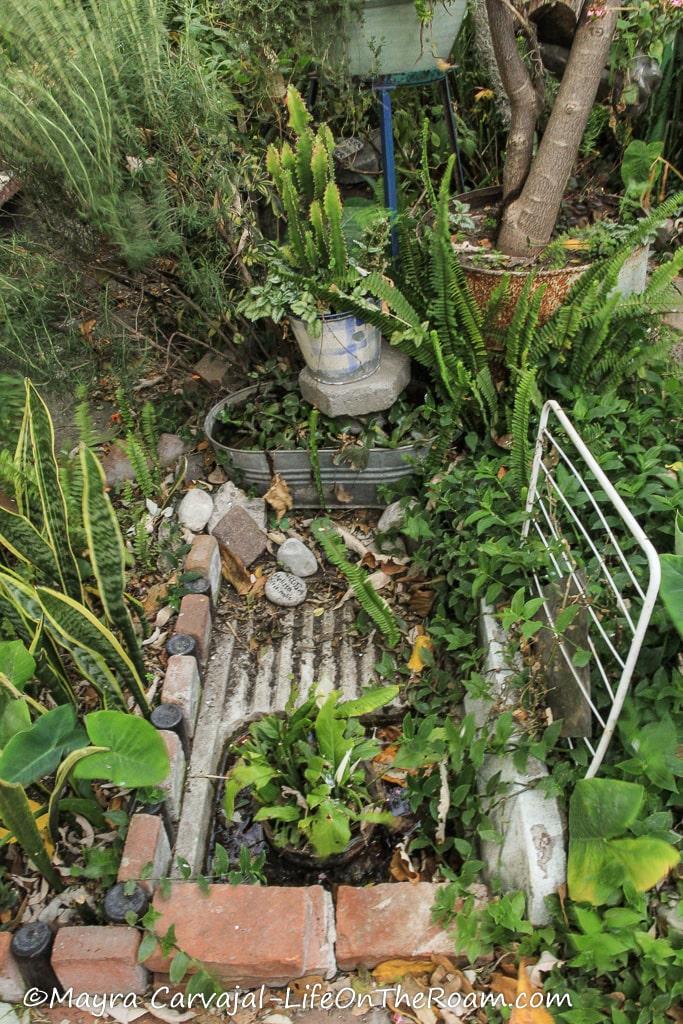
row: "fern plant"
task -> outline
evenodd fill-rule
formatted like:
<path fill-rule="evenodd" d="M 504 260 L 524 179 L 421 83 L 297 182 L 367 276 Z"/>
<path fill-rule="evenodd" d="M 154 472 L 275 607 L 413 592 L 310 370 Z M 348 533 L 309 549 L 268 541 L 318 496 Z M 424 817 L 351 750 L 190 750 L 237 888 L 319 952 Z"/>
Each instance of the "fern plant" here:
<path fill-rule="evenodd" d="M 348 559 L 345 546 L 331 521 L 326 518 L 320 518 L 313 521 L 310 528 L 314 537 L 323 549 L 328 560 L 342 572 L 353 591 L 360 605 L 373 621 L 385 638 L 390 647 L 394 647 L 400 639 L 400 630 L 392 611 L 384 600 L 368 582 L 368 576 L 361 566 L 352 564 Z"/>

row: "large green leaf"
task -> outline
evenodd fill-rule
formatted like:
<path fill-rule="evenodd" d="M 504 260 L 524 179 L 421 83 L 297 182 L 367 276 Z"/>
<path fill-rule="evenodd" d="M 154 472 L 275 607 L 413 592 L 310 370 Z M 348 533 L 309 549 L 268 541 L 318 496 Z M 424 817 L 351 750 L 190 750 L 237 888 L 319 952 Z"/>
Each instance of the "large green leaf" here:
<path fill-rule="evenodd" d="M 104 779 L 122 787 L 132 788 L 157 785 L 165 779 L 169 770 L 169 760 L 167 750 L 160 733 L 144 719 L 124 712 L 109 710 L 90 713 L 85 716 L 85 726 L 92 745 L 108 748 L 106 752 L 94 754 L 78 762 L 74 769 L 74 777 L 82 779 Z"/>
<path fill-rule="evenodd" d="M 316 810 L 315 814 L 306 820 L 306 829 L 311 844 L 319 857 L 327 857 L 344 851 L 348 845 L 351 839 L 350 823 L 348 811 L 344 806 L 333 800 L 324 800 Z"/>
<path fill-rule="evenodd" d="M 66 646 L 79 648 L 86 653 L 94 652 L 102 657 L 108 669 L 117 676 L 130 690 L 143 712 L 148 713 L 148 705 L 140 677 L 115 635 L 104 625 L 82 604 L 66 595 L 44 587 L 40 587 L 35 589 L 46 618 L 60 640 Z"/>
<path fill-rule="evenodd" d="M 320 752 L 331 764 L 335 771 L 346 753 L 353 745 L 353 740 L 344 736 L 346 721 L 339 717 L 338 708 L 339 691 L 332 691 L 320 708 L 314 723 L 314 728 Z"/>
<path fill-rule="evenodd" d="M 71 705 L 61 705 L 40 716 L 28 729 L 15 735 L 6 745 L 0 757 L 0 777 L 6 781 L 28 786 L 53 773 L 65 754 L 83 745 L 87 739 L 83 730 L 78 724 L 75 712 Z"/>
<path fill-rule="evenodd" d="M 83 444 L 79 453 L 83 480 L 83 522 L 93 571 L 98 585 L 99 595 L 109 622 L 122 633 L 128 649 L 128 653 L 140 676 L 144 676 L 144 667 L 133 625 L 125 600 L 124 546 L 115 512 L 105 491 L 105 477 L 98 458 Z"/>
<path fill-rule="evenodd" d="M 6 676 L 0 675 L 0 752 L 14 735 L 30 727 L 31 721 L 28 705 L 26 701 L 18 697 L 8 689 L 11 685 Z"/>
<path fill-rule="evenodd" d="M 0 543 L 19 560 L 36 567 L 47 582 L 53 582 L 60 577 L 54 550 L 27 518 L 0 506 Z"/>
<path fill-rule="evenodd" d="M 570 800 L 568 877 L 569 895 L 575 902 L 587 902 L 597 905 L 607 903 L 624 883 L 629 882 L 639 891 L 644 891 L 658 883 L 679 860 L 678 851 L 662 840 L 648 836 L 629 838 L 623 836 L 636 819 L 644 799 L 644 789 L 641 785 L 612 779 L 584 779 L 577 784 Z"/>
<path fill-rule="evenodd" d="M 41 505 L 46 535 L 57 562 L 61 584 L 65 593 L 78 600 L 81 596 L 82 589 L 77 563 L 71 547 L 67 522 L 67 508 L 59 477 L 59 470 L 55 454 L 54 430 L 49 410 L 31 382 L 26 380 L 27 403 L 29 410 L 29 427 L 33 459 Z"/>
<path fill-rule="evenodd" d="M 276 791 L 268 788 L 271 781 L 276 774 L 275 769 L 263 764 L 246 764 L 242 762 L 238 762 L 231 771 L 226 784 L 223 801 L 224 811 L 228 820 L 232 820 L 235 798 L 242 789 L 253 787 L 258 794 L 267 793 L 266 800 L 272 795 L 274 799 Z"/>
<path fill-rule="evenodd" d="M 665 554 L 660 556 L 661 572 L 661 578 L 660 595 L 663 603 L 677 631 L 683 638 L 683 555 L 677 554 Z"/>
<path fill-rule="evenodd" d="M 35 674 L 36 664 L 35 660 L 20 640 L 0 641 L 0 672 L 6 676 L 17 690 L 23 690 L 24 686 Z"/>
<path fill-rule="evenodd" d="M 394 699 L 399 694 L 399 687 L 395 685 L 376 687 L 363 692 L 359 698 L 342 702 L 338 706 L 338 715 L 345 717 L 359 717 L 370 713 L 383 707 Z"/>

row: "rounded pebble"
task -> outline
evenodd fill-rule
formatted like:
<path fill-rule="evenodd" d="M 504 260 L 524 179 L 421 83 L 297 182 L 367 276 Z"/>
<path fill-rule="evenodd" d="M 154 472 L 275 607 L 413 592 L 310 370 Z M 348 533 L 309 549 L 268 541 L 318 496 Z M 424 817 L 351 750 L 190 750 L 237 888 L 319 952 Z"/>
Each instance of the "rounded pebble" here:
<path fill-rule="evenodd" d="M 277 571 L 267 580 L 264 591 L 266 598 L 275 604 L 284 607 L 294 607 L 300 604 L 307 598 L 307 584 L 300 578 L 290 573 Z"/>

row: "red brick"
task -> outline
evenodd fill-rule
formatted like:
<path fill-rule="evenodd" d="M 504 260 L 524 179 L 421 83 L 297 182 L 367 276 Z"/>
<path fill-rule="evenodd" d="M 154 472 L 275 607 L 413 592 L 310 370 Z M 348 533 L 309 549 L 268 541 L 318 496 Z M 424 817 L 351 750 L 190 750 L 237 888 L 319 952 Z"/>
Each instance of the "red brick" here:
<path fill-rule="evenodd" d="M 0 1000 L 9 1003 L 14 1003 L 22 1000 L 26 987 L 16 962 L 10 951 L 10 946 L 12 935 L 4 930 L 0 935 Z"/>
<path fill-rule="evenodd" d="M 219 547 L 216 538 L 208 534 L 201 534 L 196 536 L 185 559 L 184 568 L 185 572 L 198 572 L 210 582 L 212 599 L 216 603 L 221 583 L 221 563 Z"/>
<path fill-rule="evenodd" d="M 330 896 L 321 886 L 301 887 L 278 887 L 211 885 L 205 894 L 192 882 L 177 882 L 166 900 L 158 890 L 154 899 L 154 908 L 162 914 L 155 926 L 158 935 L 163 935 L 173 923 L 179 947 L 202 963 L 224 984 L 248 986 L 263 984 L 278 985 L 306 975 L 332 976 L 334 972 L 334 956 L 330 932 L 333 912 Z M 150 969 L 159 972 L 168 971 L 168 962 L 158 949 L 146 963 Z"/>
<path fill-rule="evenodd" d="M 397 958 L 407 959 L 424 957 L 434 953 L 454 954 L 453 940 L 439 927 L 432 923 L 431 910 L 438 886 L 428 883 L 393 883 L 359 888 L 342 886 L 337 890 L 336 935 L 337 964 L 341 970 L 352 970 L 360 966 L 373 967 L 386 960 Z"/>
<path fill-rule="evenodd" d="M 122 993 L 143 994 L 147 988 L 148 974 L 145 968 L 136 961 L 141 938 L 140 933 L 131 926 L 66 926 L 59 929 L 56 936 L 52 954 L 52 967 L 64 988 L 73 988 L 74 995 L 83 993 L 108 995 Z"/>
<path fill-rule="evenodd" d="M 230 507 L 226 513 L 214 527 L 212 532 L 221 547 L 226 549 L 247 567 L 265 552 L 267 545 L 267 535 L 258 525 L 249 513 L 240 505 L 235 504 Z"/>
<path fill-rule="evenodd" d="M 131 818 L 119 867 L 118 881 L 136 880 L 149 891 L 154 891 L 158 879 L 167 875 L 171 858 L 170 844 L 161 816 L 142 813 L 137 813 Z M 143 869 L 152 864 L 147 878 L 142 878 Z"/>
<path fill-rule="evenodd" d="M 188 634 L 196 640 L 198 661 L 201 665 L 205 665 L 208 658 L 210 644 L 212 620 L 210 599 L 205 595 L 188 594 L 183 597 L 175 629 L 177 633 Z"/>
<path fill-rule="evenodd" d="M 192 656 L 182 655 L 172 655 L 168 661 L 162 691 L 162 702 L 174 704 L 181 708 L 185 720 L 188 736 L 193 736 L 201 688 L 201 683 L 196 659 Z"/>

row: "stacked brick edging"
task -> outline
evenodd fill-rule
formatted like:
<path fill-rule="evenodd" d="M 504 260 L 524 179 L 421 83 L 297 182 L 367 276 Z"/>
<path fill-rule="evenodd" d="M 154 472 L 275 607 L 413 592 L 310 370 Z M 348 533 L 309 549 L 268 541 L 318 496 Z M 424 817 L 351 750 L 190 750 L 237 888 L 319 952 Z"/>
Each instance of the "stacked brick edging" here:
<path fill-rule="evenodd" d="M 340 886 L 335 907 L 330 893 L 320 887 L 270 887 L 217 884 L 201 887 L 191 882 L 175 882 L 167 897 L 157 891 L 152 905 L 161 915 L 154 926 L 158 935 L 164 935 L 173 924 L 179 948 L 203 964 L 225 987 L 279 986 L 308 975 L 331 978 L 339 971 L 373 967 L 387 959 L 422 959 L 433 954 L 454 954 L 453 941 L 431 921 L 431 908 L 439 885 L 430 883 L 391 883 L 359 888 Z M 75 994 L 102 995 L 131 992 L 143 994 L 153 977 L 156 985 L 168 984 L 169 961 L 158 948 L 142 965 L 137 962 L 142 933 L 130 926 L 63 926 L 56 935 L 51 964 L 60 983 Z M 24 985 L 9 949 L 10 933 L 0 933 L 0 999 L 16 1003 L 23 997 Z M 151 840 L 153 827 L 145 822 Z"/>
<path fill-rule="evenodd" d="M 159 879 L 168 877 L 171 866 L 171 844 L 162 815 L 138 813 L 131 818 L 117 880 L 136 881 L 154 894 L 154 907 L 161 915 L 156 925 L 157 935 L 164 935 L 173 924 L 179 948 L 203 964 L 226 986 L 281 985 L 305 976 L 333 977 L 338 971 L 375 966 L 383 960 L 421 958 L 454 951 L 452 940 L 430 921 L 437 886 L 430 883 L 393 883 L 362 888 L 340 886 L 335 909 L 330 893 L 320 887 L 268 887 L 215 884 L 201 887 L 191 882 L 174 882 L 167 898 L 157 889 Z M 158 949 L 144 964 L 137 963 L 142 933 L 126 925 L 63 926 L 56 935 L 51 964 L 59 981 L 75 995 L 143 994 L 150 982 L 167 983 L 168 962 Z M 193 737 L 210 645 L 212 622 L 221 582 L 221 562 L 218 544 L 213 535 L 197 535 L 185 560 L 185 570 L 201 574 L 209 581 L 211 597 L 193 594 L 183 597 L 175 631 L 192 635 L 197 643 L 197 656 L 175 655 L 168 659 L 161 700 L 181 707 L 188 737 Z M 174 733 L 161 730 L 172 765 L 165 787 L 167 812 L 174 829 L 180 819 L 187 761 L 179 737 Z M 10 950 L 11 933 L 0 931 L 0 999 L 12 1003 L 22 1000 L 26 987 Z"/>

